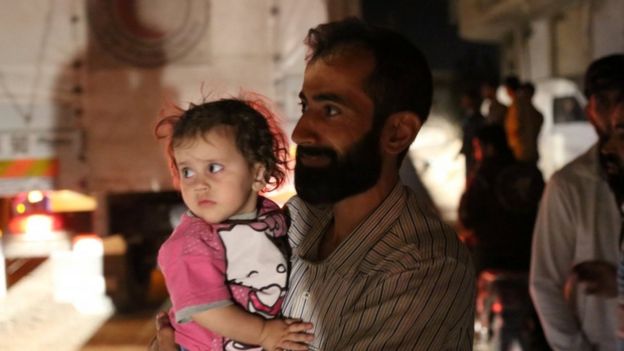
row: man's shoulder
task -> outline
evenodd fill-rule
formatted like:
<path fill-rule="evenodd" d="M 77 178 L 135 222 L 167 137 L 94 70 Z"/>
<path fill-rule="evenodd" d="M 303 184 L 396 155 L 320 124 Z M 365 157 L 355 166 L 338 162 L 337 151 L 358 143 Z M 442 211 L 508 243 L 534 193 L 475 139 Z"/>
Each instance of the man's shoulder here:
<path fill-rule="evenodd" d="M 417 269 L 422 267 L 423 262 L 439 259 L 452 259 L 465 264 L 470 262 L 468 250 L 460 240 L 456 232 L 451 226 L 441 219 L 435 209 L 423 205 L 414 192 L 408 189 L 409 195 L 405 207 L 380 244 L 374 250 L 384 255 L 386 264 L 391 265 L 395 263 L 400 265 L 407 269 Z"/>
<path fill-rule="evenodd" d="M 549 182 L 558 184 L 579 182 L 586 178 L 599 179 L 600 177 L 599 173 L 598 146 L 595 144 L 583 153 L 571 161 L 553 174 Z"/>

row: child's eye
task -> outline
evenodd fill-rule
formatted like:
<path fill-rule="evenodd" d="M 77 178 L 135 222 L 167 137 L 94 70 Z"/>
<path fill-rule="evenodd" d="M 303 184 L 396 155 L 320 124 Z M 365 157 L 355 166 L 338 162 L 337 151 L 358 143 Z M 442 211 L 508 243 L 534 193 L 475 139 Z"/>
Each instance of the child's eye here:
<path fill-rule="evenodd" d="M 223 170 L 223 165 L 215 163 L 212 163 L 209 165 L 209 169 L 210 173 L 217 173 Z"/>
<path fill-rule="evenodd" d="M 193 176 L 194 176 L 195 173 L 189 168 L 185 167 L 180 170 L 180 173 L 183 178 L 189 178 Z"/>

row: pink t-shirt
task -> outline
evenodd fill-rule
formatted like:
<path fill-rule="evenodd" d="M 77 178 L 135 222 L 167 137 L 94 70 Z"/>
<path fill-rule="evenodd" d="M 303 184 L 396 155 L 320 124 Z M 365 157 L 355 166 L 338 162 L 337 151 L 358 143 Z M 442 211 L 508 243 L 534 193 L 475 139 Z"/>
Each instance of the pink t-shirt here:
<path fill-rule="evenodd" d="M 287 287 L 288 275 L 288 244 L 286 240 L 287 225 L 285 216 L 276 204 L 266 198 L 258 197 L 258 215 L 252 219 L 230 219 L 220 224 L 210 224 L 191 214 L 184 214 L 180 223 L 159 250 L 158 263 L 163 274 L 172 303 L 170 317 L 175 330 L 176 342 L 189 350 L 221 350 L 260 349 L 259 347 L 240 344 L 222 337 L 200 326 L 190 318 L 193 314 L 234 303 L 238 304 L 247 310 L 267 318 L 273 318 L 279 314 Z"/>

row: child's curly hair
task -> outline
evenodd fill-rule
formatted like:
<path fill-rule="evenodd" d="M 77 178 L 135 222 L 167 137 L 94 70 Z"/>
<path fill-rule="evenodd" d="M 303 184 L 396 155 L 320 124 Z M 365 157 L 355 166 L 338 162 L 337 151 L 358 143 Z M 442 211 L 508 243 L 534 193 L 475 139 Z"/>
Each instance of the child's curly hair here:
<path fill-rule="evenodd" d="M 215 127 L 220 126 L 230 126 L 234 132 L 236 145 L 250 165 L 257 163 L 264 165 L 265 169 L 264 178 L 266 185 L 263 191 L 270 191 L 278 188 L 285 180 L 289 164 L 288 142 L 283 132 L 278 125 L 278 119 L 258 96 L 252 99 L 234 98 L 228 98 L 202 103 L 198 105 L 191 104 L 187 110 L 180 109 L 180 114 L 163 118 L 156 124 L 155 133 L 157 138 L 167 140 L 167 153 L 169 164 L 176 187 L 179 181 L 179 174 L 173 153 L 173 149 L 189 138 L 201 137 Z"/>

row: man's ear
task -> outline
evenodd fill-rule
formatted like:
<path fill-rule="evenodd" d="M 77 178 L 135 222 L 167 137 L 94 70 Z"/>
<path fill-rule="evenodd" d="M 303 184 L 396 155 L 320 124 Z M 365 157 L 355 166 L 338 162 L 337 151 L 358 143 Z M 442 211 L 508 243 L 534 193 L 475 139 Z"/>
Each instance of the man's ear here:
<path fill-rule="evenodd" d="M 587 104 L 585 106 L 585 114 L 590 121 L 592 121 L 594 118 L 595 102 L 595 98 L 592 94 L 587 100 Z"/>
<path fill-rule="evenodd" d="M 381 137 L 380 144 L 382 151 L 392 155 L 397 155 L 408 148 L 414 140 L 422 125 L 421 120 L 417 114 L 407 111 L 403 111 L 392 114 L 385 122 Z"/>
<path fill-rule="evenodd" d="M 266 184 L 265 176 L 266 172 L 266 169 L 264 165 L 260 163 L 257 163 L 253 166 L 252 171 L 254 176 L 254 180 L 252 185 L 252 189 L 257 192 L 258 192 L 264 188 Z"/>

